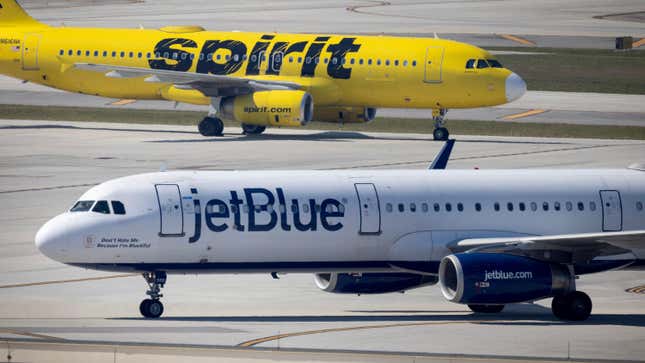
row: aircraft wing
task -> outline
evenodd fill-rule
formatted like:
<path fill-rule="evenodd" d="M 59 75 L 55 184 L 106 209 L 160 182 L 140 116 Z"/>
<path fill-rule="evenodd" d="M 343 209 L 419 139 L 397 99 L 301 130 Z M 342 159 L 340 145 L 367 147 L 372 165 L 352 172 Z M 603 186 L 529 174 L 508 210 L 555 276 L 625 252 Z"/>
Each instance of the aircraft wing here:
<path fill-rule="evenodd" d="M 299 89 L 303 87 L 300 84 L 292 82 L 265 80 L 259 80 L 247 78 L 229 76 L 167 70 L 152 69 L 135 67 L 108 65 L 85 63 L 75 63 L 73 68 L 83 70 L 104 73 L 106 77 L 117 78 L 131 78 L 146 77 L 145 82 L 165 83 L 169 83 L 174 85 L 178 88 L 198 90 L 208 97 L 215 97 L 232 96 L 251 93 L 256 91 L 271 90 L 280 90 Z"/>
<path fill-rule="evenodd" d="M 543 260 L 552 260 L 587 261 L 599 256 L 608 256 L 631 252 L 635 249 L 645 249 L 645 229 L 636 231 L 614 232 L 606 232 L 525 237 L 479 238 L 461 240 L 451 246 L 453 250 L 464 251 L 490 252 L 505 253 L 524 255 Z"/>

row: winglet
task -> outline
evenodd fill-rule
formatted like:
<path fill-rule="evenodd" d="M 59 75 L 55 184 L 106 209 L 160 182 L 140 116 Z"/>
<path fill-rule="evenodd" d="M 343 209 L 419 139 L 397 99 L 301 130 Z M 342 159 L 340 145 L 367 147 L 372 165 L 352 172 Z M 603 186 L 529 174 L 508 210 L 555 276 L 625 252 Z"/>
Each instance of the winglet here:
<path fill-rule="evenodd" d="M 448 139 L 439 153 L 435 158 L 431 164 L 428 169 L 432 170 L 439 169 L 446 169 L 447 164 L 452 150 L 455 142 L 454 138 L 449 140 Z"/>

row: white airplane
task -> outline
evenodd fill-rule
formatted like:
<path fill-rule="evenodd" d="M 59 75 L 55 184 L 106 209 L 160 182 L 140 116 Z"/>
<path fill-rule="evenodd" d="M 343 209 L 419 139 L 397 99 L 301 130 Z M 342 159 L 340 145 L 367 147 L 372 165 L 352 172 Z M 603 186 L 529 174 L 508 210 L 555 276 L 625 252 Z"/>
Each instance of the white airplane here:
<path fill-rule="evenodd" d="M 586 320 L 593 306 L 588 295 L 575 289 L 577 276 L 612 269 L 645 270 L 645 164 L 619 170 L 444 170 L 453 142 L 449 142 L 429 170 L 295 171 L 179 171 L 142 174 L 111 180 L 91 188 L 66 212 L 48 221 L 38 232 L 34 241 L 41 252 L 56 261 L 75 266 L 106 271 L 141 272 L 149 286 L 148 297 L 139 305 L 143 317 L 158 318 L 163 312 L 160 293 L 168 273 L 267 273 L 314 273 L 317 286 L 325 291 L 339 293 L 387 293 L 438 283 L 446 300 L 467 305 L 475 312 L 500 312 L 506 304 L 552 298 L 552 312 L 562 320 Z"/>

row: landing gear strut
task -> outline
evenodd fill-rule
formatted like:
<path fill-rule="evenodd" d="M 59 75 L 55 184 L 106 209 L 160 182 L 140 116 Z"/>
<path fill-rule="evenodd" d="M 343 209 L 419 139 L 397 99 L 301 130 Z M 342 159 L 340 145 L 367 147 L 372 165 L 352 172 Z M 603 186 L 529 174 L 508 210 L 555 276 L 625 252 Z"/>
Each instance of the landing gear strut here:
<path fill-rule="evenodd" d="M 555 296 L 552 301 L 552 310 L 554 315 L 561 320 L 580 321 L 586 320 L 590 315 L 592 308 L 592 302 L 590 298 L 586 293 L 579 291 L 573 291 L 563 295 Z"/>
<path fill-rule="evenodd" d="M 249 124 L 242 123 L 241 127 L 242 125 L 243 134 L 248 135 L 257 135 L 262 133 L 265 131 L 266 127 L 264 126 Z"/>
<path fill-rule="evenodd" d="M 445 116 L 447 112 L 447 109 L 442 108 L 440 109 L 432 109 L 432 116 L 434 123 L 434 127 L 433 136 L 434 140 L 439 141 L 444 141 L 448 140 L 449 136 L 448 130 L 444 127 L 445 123 Z"/>
<path fill-rule="evenodd" d="M 157 318 L 161 316 L 164 310 L 163 305 L 160 300 L 162 296 L 161 291 L 166 281 L 166 273 L 162 271 L 156 272 L 147 272 L 142 274 L 150 289 L 146 293 L 150 298 L 142 301 L 139 308 L 142 315 L 147 318 Z"/>

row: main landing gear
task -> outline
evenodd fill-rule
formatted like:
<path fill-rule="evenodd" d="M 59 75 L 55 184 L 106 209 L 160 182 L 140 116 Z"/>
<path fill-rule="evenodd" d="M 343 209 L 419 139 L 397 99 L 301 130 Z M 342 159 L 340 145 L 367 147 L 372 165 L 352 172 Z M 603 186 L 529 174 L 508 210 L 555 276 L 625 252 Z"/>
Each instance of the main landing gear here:
<path fill-rule="evenodd" d="M 164 310 L 163 304 L 161 303 L 160 299 L 163 295 L 160 293 L 166 281 L 167 274 L 161 270 L 160 272 L 147 272 L 142 274 L 150 289 L 146 293 L 150 298 L 142 301 L 139 308 L 142 315 L 147 318 L 159 318 L 162 314 Z"/>
<path fill-rule="evenodd" d="M 434 126 L 433 137 L 435 141 L 444 141 L 448 140 L 449 136 L 448 130 L 444 127 L 445 123 L 445 116 L 447 112 L 447 109 L 442 108 L 440 109 L 432 109 L 432 118 L 434 122 Z"/>
<path fill-rule="evenodd" d="M 224 126 L 222 120 L 216 117 L 211 116 L 207 116 L 198 124 L 198 129 L 201 135 L 206 136 L 223 136 L 223 130 Z"/>
<path fill-rule="evenodd" d="M 590 315 L 592 308 L 592 302 L 590 298 L 586 293 L 579 291 L 573 291 L 563 295 L 555 296 L 552 301 L 552 311 L 555 316 L 561 320 L 578 321 L 586 320 Z"/>
<path fill-rule="evenodd" d="M 242 123 L 241 128 L 242 126 L 243 134 L 248 135 L 258 135 L 262 133 L 266 130 L 266 126 L 264 126 L 249 124 Z"/>

